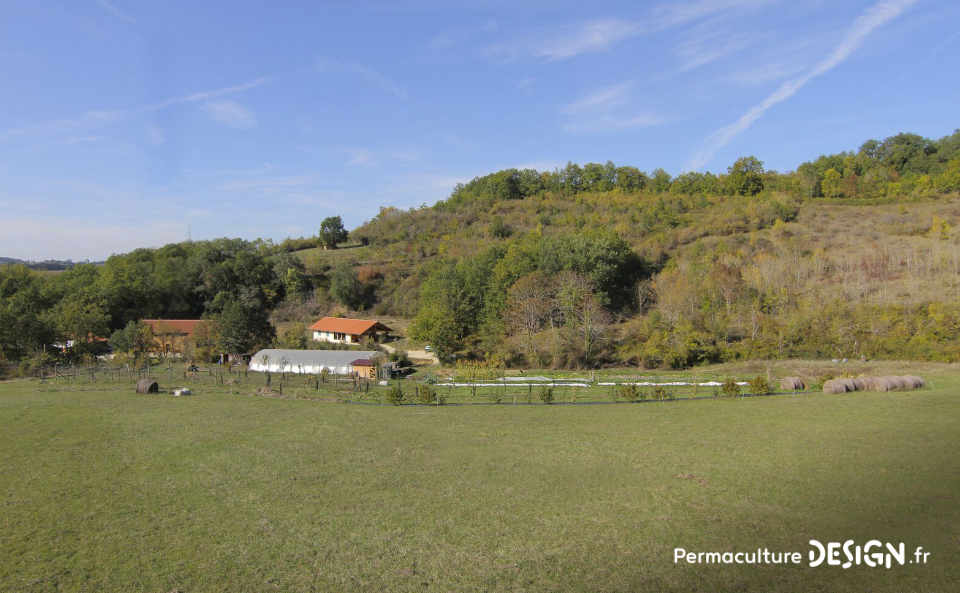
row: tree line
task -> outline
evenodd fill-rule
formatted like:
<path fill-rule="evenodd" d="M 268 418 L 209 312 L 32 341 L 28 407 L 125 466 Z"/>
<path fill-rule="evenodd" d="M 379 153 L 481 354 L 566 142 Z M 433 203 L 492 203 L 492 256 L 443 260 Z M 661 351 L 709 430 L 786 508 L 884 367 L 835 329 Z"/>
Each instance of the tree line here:
<path fill-rule="evenodd" d="M 686 172 L 673 176 L 661 168 L 648 173 L 632 166 L 617 166 L 613 162 L 578 164 L 570 163 L 553 171 L 511 168 L 475 178 L 467 183 L 457 185 L 444 205 L 454 208 L 468 202 L 524 199 L 545 192 L 554 192 L 569 196 L 584 192 L 602 192 L 611 191 L 718 195 L 754 195 L 766 189 L 799 193 L 808 197 L 859 198 L 898 197 L 935 192 L 960 191 L 960 129 L 951 135 L 935 140 L 909 133 L 901 133 L 882 140 L 869 139 L 856 151 L 821 156 L 813 161 L 802 163 L 796 171 L 781 173 L 765 170 L 763 162 L 754 156 L 740 157 L 722 174 L 707 172 Z"/>
<path fill-rule="evenodd" d="M 259 344 L 268 344 L 274 337 L 268 314 L 282 299 L 311 290 L 301 262 L 268 242 L 236 239 L 219 239 L 172 244 L 156 249 L 140 249 L 108 258 L 102 265 L 80 264 L 55 274 L 40 274 L 21 265 L 0 267 L 0 353 L 5 359 L 15 361 L 46 351 L 51 353 L 54 344 L 76 343 L 70 352 L 77 356 L 95 348 L 99 338 L 115 337 L 118 344 L 129 344 L 136 340 L 129 336 L 138 321 L 145 318 L 206 318 L 217 331 L 210 347 L 228 353 L 246 352 Z"/>

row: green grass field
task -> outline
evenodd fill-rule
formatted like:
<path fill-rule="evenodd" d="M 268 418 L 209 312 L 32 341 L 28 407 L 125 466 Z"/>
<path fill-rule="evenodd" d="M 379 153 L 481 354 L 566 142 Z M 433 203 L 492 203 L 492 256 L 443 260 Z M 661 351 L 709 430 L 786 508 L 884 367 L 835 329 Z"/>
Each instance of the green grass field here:
<path fill-rule="evenodd" d="M 420 407 L 366 406 L 234 394 L 228 387 L 200 389 L 195 397 L 135 396 L 129 386 L 61 385 L 22 381 L 0 383 L 0 591 L 290 592 L 295 591 L 951 591 L 960 580 L 960 374 L 948 369 L 933 378 L 931 389 L 910 393 L 865 393 L 649 403 L 645 405 Z M 931 553 L 929 564 L 882 568 L 806 567 L 809 539 L 903 542 Z M 749 551 L 760 547 L 804 553 L 803 566 L 675 566 L 673 547 L 697 551 Z"/>

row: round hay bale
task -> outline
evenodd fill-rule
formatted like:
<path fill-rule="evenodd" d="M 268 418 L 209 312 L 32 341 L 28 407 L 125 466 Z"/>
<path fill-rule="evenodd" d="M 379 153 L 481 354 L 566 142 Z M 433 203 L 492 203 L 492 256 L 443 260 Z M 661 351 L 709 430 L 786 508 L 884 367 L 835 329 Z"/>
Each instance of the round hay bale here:
<path fill-rule="evenodd" d="M 919 389 L 924 387 L 925 383 L 923 379 L 917 376 L 904 376 L 905 381 L 908 383 L 910 389 Z"/>
<path fill-rule="evenodd" d="M 159 389 L 158 383 L 154 380 L 150 379 L 141 379 L 137 382 L 136 389 L 136 393 L 140 394 L 153 393 L 158 393 Z"/>
<path fill-rule="evenodd" d="M 891 391 L 896 389 L 896 383 L 892 376 L 883 376 L 877 378 L 877 390 L 882 392 Z"/>
<path fill-rule="evenodd" d="M 805 385 L 803 381 L 798 377 L 786 377 L 781 380 L 780 386 L 782 391 L 802 391 L 805 389 Z"/>
<path fill-rule="evenodd" d="M 892 376 L 891 379 L 893 382 L 896 390 L 903 390 L 908 388 L 908 383 L 903 376 Z"/>
<path fill-rule="evenodd" d="M 840 394 L 846 392 L 846 388 L 842 381 L 837 379 L 832 379 L 827 381 L 823 385 L 823 392 L 829 394 Z"/>
<path fill-rule="evenodd" d="M 856 391 L 867 391 L 867 385 L 864 377 L 857 377 L 852 379 Z"/>

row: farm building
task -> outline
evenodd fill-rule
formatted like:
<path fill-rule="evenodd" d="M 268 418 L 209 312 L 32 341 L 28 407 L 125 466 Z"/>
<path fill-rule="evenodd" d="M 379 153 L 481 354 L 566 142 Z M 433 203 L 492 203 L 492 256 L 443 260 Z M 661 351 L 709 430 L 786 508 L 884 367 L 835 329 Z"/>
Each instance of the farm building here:
<path fill-rule="evenodd" d="M 355 374 L 360 377 L 370 379 L 376 379 L 376 365 L 369 359 L 362 358 L 351 361 L 351 365 Z"/>
<path fill-rule="evenodd" d="M 350 344 L 357 344 L 368 338 L 375 342 L 380 342 L 392 329 L 375 320 L 365 320 L 344 318 L 324 317 L 311 326 L 313 340 L 333 343 Z"/>
<path fill-rule="evenodd" d="M 206 330 L 207 321 L 198 319 L 142 319 L 142 323 L 150 327 L 152 333 L 158 349 L 164 354 L 182 354 L 190 339 L 194 336 L 196 332 Z"/>
<path fill-rule="evenodd" d="M 342 375 L 358 375 L 369 378 L 375 378 L 375 365 L 372 361 L 379 353 L 375 351 L 265 349 L 253 354 L 248 370 L 264 372 L 281 372 L 303 374 L 318 374 L 324 369 L 331 373 Z M 372 368 L 374 375 L 369 375 Z"/>

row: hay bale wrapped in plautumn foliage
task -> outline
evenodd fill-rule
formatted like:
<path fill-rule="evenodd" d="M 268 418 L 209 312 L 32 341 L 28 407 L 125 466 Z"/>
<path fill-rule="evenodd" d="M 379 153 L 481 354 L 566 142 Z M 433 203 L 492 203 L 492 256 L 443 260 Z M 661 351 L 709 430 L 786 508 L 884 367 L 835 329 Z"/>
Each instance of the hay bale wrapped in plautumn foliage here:
<path fill-rule="evenodd" d="M 786 377 L 781 380 L 780 385 L 781 390 L 786 391 L 802 391 L 806 389 L 805 383 L 798 377 Z"/>
<path fill-rule="evenodd" d="M 159 393 L 159 387 L 157 382 L 151 379 L 141 379 L 137 382 L 136 389 L 136 393 L 140 394 L 153 393 Z"/>

